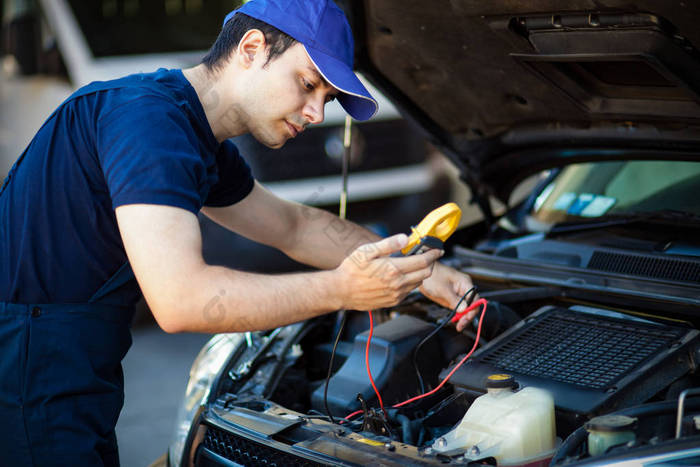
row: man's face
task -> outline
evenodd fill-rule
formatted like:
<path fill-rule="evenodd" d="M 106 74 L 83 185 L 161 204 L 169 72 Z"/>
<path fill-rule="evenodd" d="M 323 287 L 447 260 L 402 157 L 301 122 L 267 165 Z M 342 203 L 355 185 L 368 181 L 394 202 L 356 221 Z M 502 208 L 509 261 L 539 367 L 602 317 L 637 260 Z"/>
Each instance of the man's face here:
<path fill-rule="evenodd" d="M 338 91 L 327 83 L 318 72 L 302 45 L 297 43 L 265 66 L 266 56 L 256 57 L 253 65 L 249 71 L 245 95 L 240 110 L 247 123 L 248 131 L 261 143 L 272 148 L 279 148 L 290 138 L 297 136 L 308 125 L 323 122 L 325 104 L 334 98 Z"/>

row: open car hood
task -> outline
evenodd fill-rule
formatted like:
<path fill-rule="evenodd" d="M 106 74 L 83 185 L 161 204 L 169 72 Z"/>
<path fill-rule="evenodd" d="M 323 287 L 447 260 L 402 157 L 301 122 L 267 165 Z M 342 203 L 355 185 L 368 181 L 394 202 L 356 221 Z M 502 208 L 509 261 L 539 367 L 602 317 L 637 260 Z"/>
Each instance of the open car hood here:
<path fill-rule="evenodd" d="M 338 2 L 347 10 L 356 36 L 356 66 L 403 110 L 404 114 L 419 124 L 458 166 L 478 197 L 493 195 L 505 201 L 517 182 L 542 169 L 583 161 L 633 159 L 700 159 L 700 52 L 699 4 L 688 1 L 649 0 L 561 1 L 543 0 L 478 2 L 467 0 L 430 2 L 415 0 L 347 0 Z"/>

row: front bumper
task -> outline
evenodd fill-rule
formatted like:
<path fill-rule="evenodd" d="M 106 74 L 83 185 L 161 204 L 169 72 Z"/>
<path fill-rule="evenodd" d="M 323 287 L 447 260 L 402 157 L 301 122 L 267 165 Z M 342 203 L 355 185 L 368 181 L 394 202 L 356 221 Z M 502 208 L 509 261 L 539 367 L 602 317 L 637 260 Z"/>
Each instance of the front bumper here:
<path fill-rule="evenodd" d="M 251 466 L 364 466 L 368 465 L 399 466 L 414 466 L 443 465 L 444 460 L 435 454 L 379 436 L 371 438 L 365 433 L 357 434 L 336 424 L 294 413 L 267 401 L 254 402 L 248 401 L 244 404 L 264 404 L 268 407 L 264 412 L 248 409 L 238 404 L 220 400 L 202 412 L 194 428 L 190 452 L 196 467 L 247 465 Z"/>

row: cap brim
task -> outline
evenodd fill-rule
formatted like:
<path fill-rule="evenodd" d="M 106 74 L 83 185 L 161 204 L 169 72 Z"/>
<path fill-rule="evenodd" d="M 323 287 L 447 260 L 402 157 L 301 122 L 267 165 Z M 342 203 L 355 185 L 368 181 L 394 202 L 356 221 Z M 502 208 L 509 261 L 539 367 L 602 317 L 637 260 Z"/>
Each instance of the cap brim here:
<path fill-rule="evenodd" d="M 303 44 L 306 51 L 309 57 L 314 64 L 316 68 L 326 81 L 340 92 L 337 99 L 340 104 L 349 115 L 356 120 L 361 121 L 367 120 L 373 117 L 378 111 L 378 103 L 370 94 L 362 83 L 352 70 L 344 63 L 307 45 Z"/>

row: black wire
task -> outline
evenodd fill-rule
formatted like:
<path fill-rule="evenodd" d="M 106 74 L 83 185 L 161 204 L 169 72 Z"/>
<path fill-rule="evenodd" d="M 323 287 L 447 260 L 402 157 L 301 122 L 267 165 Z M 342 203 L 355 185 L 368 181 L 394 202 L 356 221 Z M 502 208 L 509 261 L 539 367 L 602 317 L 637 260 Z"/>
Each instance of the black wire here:
<path fill-rule="evenodd" d="M 306 418 L 318 418 L 329 419 L 328 415 L 325 414 L 317 410 L 313 409 L 312 409 L 308 411 L 306 415 L 303 416 Z"/>
<path fill-rule="evenodd" d="M 440 411 L 464 395 L 464 393 L 453 393 L 448 396 L 444 399 L 438 402 L 434 405 L 426 412 L 424 416 L 417 419 L 414 422 L 419 424 L 420 429 L 418 442 L 415 444 L 417 447 L 421 446 L 426 433 L 426 429 L 424 423 L 427 419 Z"/>
<path fill-rule="evenodd" d="M 470 295 L 467 301 L 467 308 L 471 305 L 476 295 L 476 287 L 474 286 L 467 291 L 460 299 L 455 307 L 443 321 L 437 325 L 435 329 L 424 338 L 421 341 L 415 348 L 413 354 L 413 364 L 418 380 L 420 387 L 420 394 L 426 393 L 423 380 L 417 361 L 417 356 L 420 349 L 427 341 L 435 335 L 448 323 L 449 323 L 456 314 L 459 307 L 468 295 Z"/>
<path fill-rule="evenodd" d="M 342 317 L 341 321 L 335 340 L 330 359 L 327 375 L 325 380 L 324 395 L 324 404 L 326 412 L 332 423 L 336 424 L 336 422 L 329 409 L 327 397 L 328 393 L 329 382 L 332 372 L 335 355 L 338 344 L 345 325 L 346 321 L 347 314 L 345 310 L 341 310 Z"/>
<path fill-rule="evenodd" d="M 458 392 L 451 394 L 431 407 L 421 419 L 421 420 L 425 420 L 443 409 L 456 400 L 464 395 L 464 393 Z"/>

